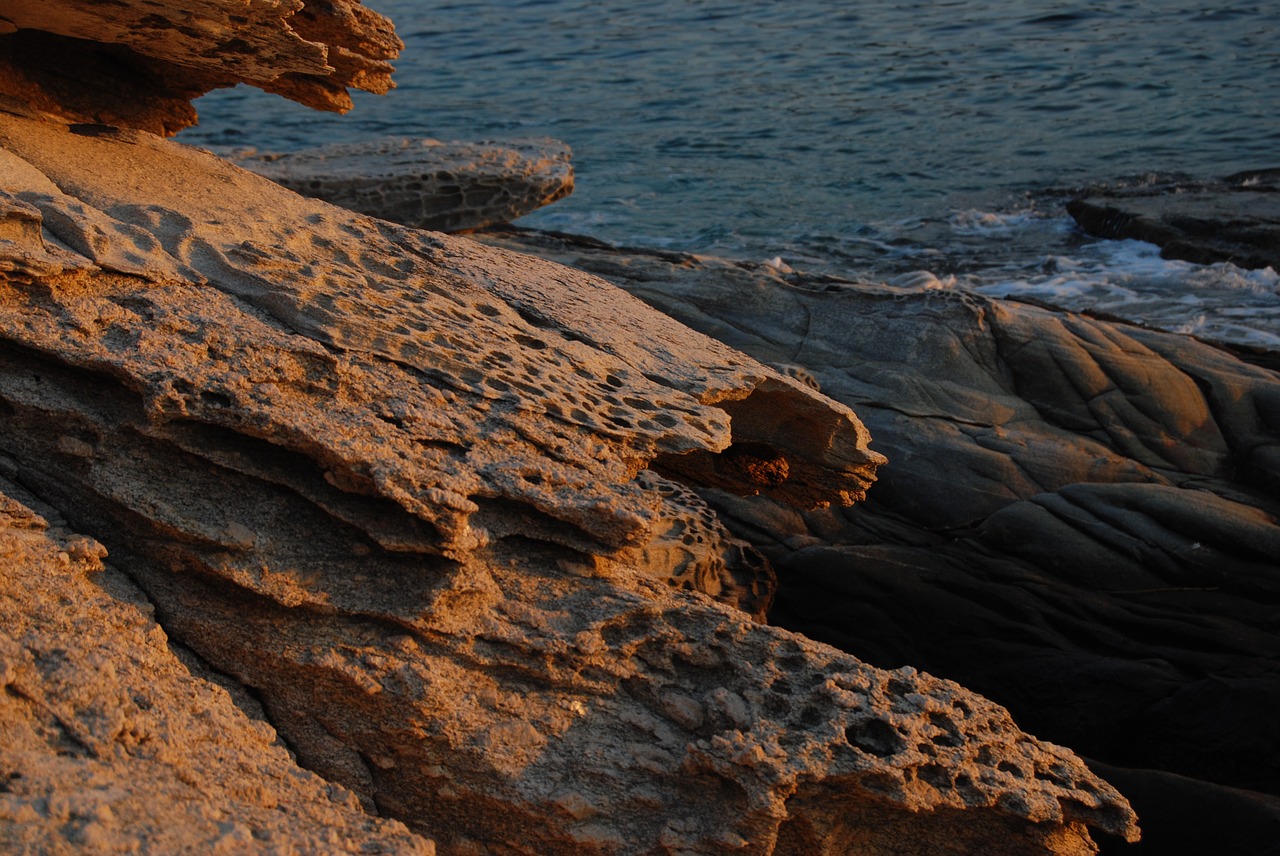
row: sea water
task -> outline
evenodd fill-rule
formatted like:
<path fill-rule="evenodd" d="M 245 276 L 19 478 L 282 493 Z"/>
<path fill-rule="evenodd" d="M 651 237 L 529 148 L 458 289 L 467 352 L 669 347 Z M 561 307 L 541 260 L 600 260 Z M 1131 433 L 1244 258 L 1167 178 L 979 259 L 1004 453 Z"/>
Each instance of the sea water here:
<path fill-rule="evenodd" d="M 574 196 L 522 219 L 521 225 L 582 233 L 618 243 L 782 262 L 793 268 L 1039 299 L 1074 309 L 1093 308 L 1174 330 L 1280 349 L 1280 283 L 1275 272 L 1163 261 L 1148 244 L 1090 240 L 1071 225 L 1054 190 L 1155 173 L 1210 177 L 1280 164 L 1280 2 L 1210 4 L 1207 0 L 1023 0 L 725 2 L 713 0 L 473 0 L 469 2 L 366 1 L 394 20 L 407 48 L 397 64 L 398 89 L 381 98 L 359 94 L 349 116 L 326 116 L 245 87 L 210 94 L 198 102 L 203 123 L 181 136 L 190 143 L 281 150 L 395 134 L 469 140 L 551 136 L 572 145 L 578 181 Z"/>

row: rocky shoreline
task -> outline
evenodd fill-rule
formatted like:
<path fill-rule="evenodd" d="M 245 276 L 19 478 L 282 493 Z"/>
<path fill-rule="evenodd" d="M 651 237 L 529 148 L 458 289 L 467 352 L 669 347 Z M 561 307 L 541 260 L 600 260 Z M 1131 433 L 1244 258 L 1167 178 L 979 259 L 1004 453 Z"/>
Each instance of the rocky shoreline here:
<path fill-rule="evenodd" d="M 347 85 L 384 91 L 397 43 L 388 23 L 354 2 L 285 5 L 246 21 L 208 0 L 179 38 L 127 2 L 108 11 L 110 44 L 86 43 L 79 4 L 16 5 L 0 46 L 0 547 L 0 674 L 6 727 L 0 739 L 0 844 L 20 852 L 131 851 L 645 854 L 1095 853 L 1272 853 L 1280 840 L 1280 733 L 1270 713 L 1280 701 L 1280 376 L 1189 338 L 970 294 L 815 277 L 766 265 L 612 247 L 587 239 L 504 228 L 457 238 L 369 217 L 418 221 L 425 202 L 357 213 L 300 195 L 211 154 L 162 140 L 199 87 L 243 79 L 325 109 L 342 109 Z M 149 110 L 64 93 L 31 52 L 47 41 L 51 57 L 122 55 L 167 79 Z M 363 179 L 348 166 L 335 183 L 376 207 L 426 177 L 411 160 Z M 565 158 L 552 158 L 543 190 L 498 194 L 536 204 L 562 191 Z M 182 65 L 194 31 L 213 38 Z"/>
<path fill-rule="evenodd" d="M 1141 240 L 1161 246 L 1162 257 L 1206 264 L 1229 262 L 1245 269 L 1272 268 L 1280 270 L 1280 169 L 1263 169 L 1244 172 L 1212 180 L 1199 180 L 1181 176 L 1150 176 L 1141 181 L 1083 190 L 1067 203 L 1068 212 L 1086 232 L 1104 238 Z"/>
<path fill-rule="evenodd" d="M 866 501 L 841 511 L 789 512 L 764 500 L 703 493 L 735 532 L 761 549 L 779 573 L 779 595 L 769 620 L 842 648 L 885 668 L 909 663 L 954 679 L 1005 704 L 1032 733 L 1071 746 L 1112 775 L 1122 776 L 1144 826 L 1144 845 L 1110 844 L 1105 852 L 1268 852 L 1280 839 L 1276 736 L 1268 711 L 1280 698 L 1279 642 L 1274 627 L 1280 568 L 1275 446 L 1280 376 L 1188 337 L 962 293 L 856 282 L 716 259 L 613 248 L 576 237 L 507 230 L 482 237 L 596 272 L 674 317 L 807 382 L 855 409 L 888 459 Z M 1220 808 L 1220 824 L 1199 807 L 1208 799 Z"/>

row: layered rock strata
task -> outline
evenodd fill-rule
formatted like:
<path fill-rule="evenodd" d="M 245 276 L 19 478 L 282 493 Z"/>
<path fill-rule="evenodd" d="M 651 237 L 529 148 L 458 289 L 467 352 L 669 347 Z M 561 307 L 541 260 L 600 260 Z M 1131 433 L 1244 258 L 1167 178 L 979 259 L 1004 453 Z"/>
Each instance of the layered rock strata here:
<path fill-rule="evenodd" d="M 390 21 L 353 0 L 197 0 L 193 2 L 79 2 L 75 0 L 7 0 L 0 8 L 0 93 L 68 121 L 120 125 L 171 135 L 197 121 L 190 100 L 211 90 L 244 82 L 317 109 L 343 113 L 351 107 L 349 87 L 381 94 L 392 88 L 390 63 L 403 47 Z"/>
<path fill-rule="evenodd" d="M 768 497 L 793 508 L 842 507 L 862 498 L 881 460 L 854 414 L 801 382 L 692 332 L 589 274 L 376 220 L 308 200 L 206 154 L 135 132 L 50 124 L 1 115 L 0 442 L 11 475 L 101 541 L 148 593 L 166 630 L 259 697 L 268 718 L 302 763 L 455 853 L 970 853 L 1091 853 L 1086 823 L 1115 835 L 1137 836 L 1129 806 L 1068 751 L 1022 734 L 1002 709 L 952 684 L 906 669 L 886 673 L 803 637 L 752 622 L 770 593 L 766 563 L 726 532 L 689 486 Z"/>
<path fill-rule="evenodd" d="M 247 717 L 221 686 L 195 674 L 175 656 L 145 597 L 120 571 L 101 563 L 106 550 L 98 543 L 50 522 L 8 495 L 0 494 L 0 723 L 0 848 L 9 853 L 267 853 L 296 852 L 432 854 L 435 847 L 397 822 L 368 817 L 353 794 L 296 765 L 269 725 Z M 0 478 L 5 493 L 22 493 Z"/>
<path fill-rule="evenodd" d="M 779 572 L 778 606 L 770 617 L 888 668 L 908 663 L 948 676 L 998 699 L 1034 732 L 1121 768 L 1150 808 L 1135 802 L 1145 826 L 1165 847 L 1205 839 L 1176 832 L 1183 825 L 1215 826 L 1219 841 L 1249 842 L 1236 852 L 1264 852 L 1280 835 L 1271 796 L 1280 795 L 1279 733 L 1273 712 L 1280 703 L 1280 639 L 1274 619 L 1280 599 L 1280 376 L 1185 337 L 958 292 L 875 285 L 692 256 L 619 250 L 589 240 L 510 231 L 485 240 L 543 254 L 607 277 L 672 316 L 803 380 L 856 409 L 889 459 L 867 501 L 846 509 L 799 513 L 769 502 L 703 491 L 735 532 L 766 552 Z M 1198 809 L 1207 793 L 1233 810 L 1231 823 Z"/>
<path fill-rule="evenodd" d="M 1280 168 L 1245 172 L 1212 181 L 1196 181 L 1181 177 L 1096 188 L 1067 202 L 1068 211 L 1084 231 L 1102 238 L 1139 240 L 1160 245 L 1162 257 L 1206 264 L 1227 261 L 1244 268 L 1280 268 Z"/>
<path fill-rule="evenodd" d="M 442 142 L 430 139 L 390 138 L 360 143 L 331 144 L 287 153 L 220 152 L 241 166 L 266 177 L 302 195 L 322 199 L 345 208 L 416 228 L 454 232 L 508 222 L 569 195 L 574 187 L 569 147 L 554 140 L 517 140 L 501 142 Z"/>

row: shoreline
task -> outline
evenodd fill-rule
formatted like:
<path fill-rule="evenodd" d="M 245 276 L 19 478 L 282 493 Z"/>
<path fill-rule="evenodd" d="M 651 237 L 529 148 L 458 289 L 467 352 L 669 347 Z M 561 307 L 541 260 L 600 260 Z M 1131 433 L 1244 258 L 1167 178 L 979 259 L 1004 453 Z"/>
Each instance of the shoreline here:
<path fill-rule="evenodd" d="M 103 10 L 52 0 L 54 13 L 0 26 L 0 546 L 16 569 L 0 578 L 0 698 L 9 727 L 0 732 L 0 842 L 19 849 L 273 850 L 295 847 L 449 856 L 652 856 L 873 856 L 892 853 L 1057 856 L 1263 852 L 1280 838 L 1280 627 L 1280 375 L 1186 336 L 947 286 L 933 273 L 874 283 L 804 273 L 777 257 L 759 263 L 634 249 L 523 229 L 454 237 L 377 218 L 420 216 L 441 186 L 467 203 L 468 160 L 429 183 L 414 145 L 373 147 L 386 169 L 365 174 L 367 147 L 327 185 L 331 149 L 302 185 L 355 192 L 363 214 L 301 195 L 211 154 L 152 134 L 192 120 L 191 94 L 245 78 L 317 108 L 343 110 L 354 84 L 384 90 L 399 41 L 387 20 L 349 0 L 231 20 L 218 2 L 194 11 L 209 25 L 166 33 L 152 5 L 124 2 Z M 157 71 L 154 99 L 59 88 L 57 68 L 106 50 Z M 479 183 L 484 206 L 529 157 L 522 155 Z M 550 157 L 542 174 L 552 195 L 565 190 L 565 158 Z"/>

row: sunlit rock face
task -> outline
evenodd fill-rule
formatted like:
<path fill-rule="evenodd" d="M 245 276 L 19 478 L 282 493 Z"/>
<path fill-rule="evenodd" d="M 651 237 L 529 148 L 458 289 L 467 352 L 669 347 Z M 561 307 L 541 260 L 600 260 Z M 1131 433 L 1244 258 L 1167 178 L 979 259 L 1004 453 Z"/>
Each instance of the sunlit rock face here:
<path fill-rule="evenodd" d="M 0 7 L 0 547 L 16 569 L 1 588 L 0 675 L 13 728 L 0 741 L 6 780 L 3 833 L 14 847 L 117 848 L 596 854 L 1093 853 L 1089 827 L 1131 840 L 1139 833 L 1129 804 L 1069 751 L 1022 733 L 1004 709 L 954 683 L 906 667 L 885 671 L 797 634 L 762 624 L 777 587 L 767 556 L 729 529 L 705 497 L 753 497 L 793 516 L 862 503 L 884 461 L 859 418 L 795 365 L 776 369 L 686 327 L 591 273 L 394 224 L 303 197 L 207 153 L 160 139 L 195 119 L 188 100 L 210 88 L 244 81 L 321 109 L 346 109 L 348 86 L 385 92 L 399 42 L 387 21 L 353 2 L 27 3 Z M 89 781 L 92 795 L 54 799 Z M 240 708 L 207 682 L 216 673 Z"/>
<path fill-rule="evenodd" d="M 245 715 L 222 685 L 189 670 L 194 661 L 177 658 L 145 597 L 119 569 L 103 564 L 103 546 L 41 516 L 11 497 L 26 492 L 0 477 L 0 663 L 0 775 L 6 784 L 0 810 L 0 849 L 10 853 L 217 852 L 265 853 L 288 848 L 313 852 L 429 855 L 435 851 L 431 842 L 411 833 L 402 823 L 367 816 L 351 792 L 299 767 L 268 724 Z"/>
<path fill-rule="evenodd" d="M 1091 188 L 1068 202 L 1067 209 L 1083 230 L 1102 238 L 1139 240 L 1160 245 L 1162 257 L 1206 264 L 1229 262 L 1242 268 L 1280 268 L 1280 168 L 1247 171 L 1212 181 L 1194 181 L 1181 176 L 1155 177 L 1128 186 L 1121 184 Z"/>
<path fill-rule="evenodd" d="M 403 47 L 390 21 L 354 0 L 273 0 L 170 2 L 79 2 L 75 0 L 10 0 L 0 7 L 0 92 L 33 108 L 67 120 L 139 128 L 168 136 L 197 121 L 190 100 L 213 89 L 246 83 L 320 110 L 343 112 L 351 108 L 350 87 L 381 94 L 392 88 L 390 63 Z"/>
<path fill-rule="evenodd" d="M 801 381 L 693 332 L 593 276 L 559 265 L 378 221 L 304 198 L 208 155 L 143 133 L 65 125 L 0 116 L 4 210 L 0 297 L 0 443 L 13 479 L 62 510 L 74 526 L 100 540 L 152 599 L 165 630 L 260 699 L 266 716 L 304 766 L 353 791 L 368 809 L 399 818 L 450 853 L 901 853 L 905 836 L 917 852 L 1091 853 L 1087 824 L 1130 838 L 1137 832 L 1128 804 L 1068 751 L 1023 734 L 1002 709 L 954 684 L 907 669 L 884 672 L 825 646 L 756 622 L 773 589 L 767 562 L 724 529 L 697 490 L 768 497 L 793 510 L 846 506 L 863 498 L 882 461 L 854 413 Z"/>

